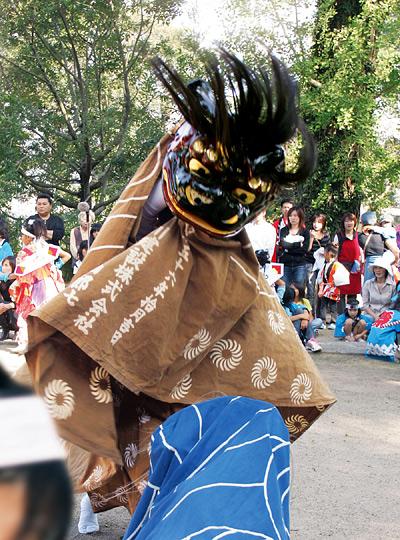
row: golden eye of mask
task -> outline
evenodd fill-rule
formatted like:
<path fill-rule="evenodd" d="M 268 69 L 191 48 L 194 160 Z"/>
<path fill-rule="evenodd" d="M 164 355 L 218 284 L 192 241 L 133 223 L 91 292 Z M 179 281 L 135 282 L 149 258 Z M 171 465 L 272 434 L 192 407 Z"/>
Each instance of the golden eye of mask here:
<path fill-rule="evenodd" d="M 192 148 L 196 153 L 203 153 L 205 149 L 204 143 L 199 139 L 198 139 L 193 143 Z"/>
<path fill-rule="evenodd" d="M 250 188 L 255 189 L 259 188 L 261 186 L 262 182 L 260 178 L 253 178 L 255 177 L 248 179 L 248 184 Z"/>
<path fill-rule="evenodd" d="M 252 193 L 240 188 L 235 188 L 232 193 L 234 197 L 241 201 L 242 203 L 247 205 L 251 204 L 255 201 L 256 197 L 257 196 L 253 193 Z"/>
<path fill-rule="evenodd" d="M 189 168 L 190 172 L 197 175 L 201 177 L 210 175 L 210 172 L 201 162 L 194 158 L 191 158 L 189 162 Z"/>
<path fill-rule="evenodd" d="M 206 151 L 206 155 L 209 161 L 212 162 L 216 162 L 218 159 L 218 155 L 217 151 L 211 148 L 210 148 Z"/>
<path fill-rule="evenodd" d="M 212 199 L 200 193 L 189 185 L 185 188 L 185 192 L 187 199 L 192 206 L 196 206 L 200 204 L 210 204 L 214 201 Z"/>

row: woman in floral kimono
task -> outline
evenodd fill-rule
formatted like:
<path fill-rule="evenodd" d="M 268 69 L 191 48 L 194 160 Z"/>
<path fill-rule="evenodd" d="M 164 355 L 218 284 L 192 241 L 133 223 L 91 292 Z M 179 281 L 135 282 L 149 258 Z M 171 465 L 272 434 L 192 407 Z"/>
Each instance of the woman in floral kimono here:
<path fill-rule="evenodd" d="M 60 248 L 49 244 L 45 241 L 46 233 L 45 224 L 40 220 L 28 220 L 21 229 L 21 240 L 23 247 L 17 256 L 17 262 L 14 275 L 16 279 L 10 289 L 10 294 L 18 316 L 19 335 L 18 340 L 22 350 L 28 343 L 26 319 L 30 313 L 64 289 L 64 282 L 61 274 L 53 262 L 60 256 Z"/>

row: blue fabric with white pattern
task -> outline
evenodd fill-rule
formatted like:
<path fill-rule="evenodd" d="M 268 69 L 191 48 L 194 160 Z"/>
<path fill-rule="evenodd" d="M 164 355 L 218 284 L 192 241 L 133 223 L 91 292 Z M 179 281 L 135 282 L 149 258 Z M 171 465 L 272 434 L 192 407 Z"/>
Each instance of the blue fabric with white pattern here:
<path fill-rule="evenodd" d="M 399 348 L 397 341 L 399 335 L 400 337 L 400 310 L 386 310 L 380 314 L 373 324 L 367 342 L 366 353 L 367 357 L 394 362 L 396 352 Z"/>
<path fill-rule="evenodd" d="M 289 516 L 290 452 L 288 431 L 278 410 L 269 403 L 242 397 L 221 397 L 190 406 L 173 415 L 152 434 L 149 481 L 123 540 L 192 540 L 205 540 L 221 538 L 243 539 L 247 538 L 286 539 L 290 537 Z"/>

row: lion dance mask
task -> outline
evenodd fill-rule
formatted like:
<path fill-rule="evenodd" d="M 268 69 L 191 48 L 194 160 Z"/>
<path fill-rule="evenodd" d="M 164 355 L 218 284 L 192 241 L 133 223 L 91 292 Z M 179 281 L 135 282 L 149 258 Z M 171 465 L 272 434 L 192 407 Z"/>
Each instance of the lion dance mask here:
<path fill-rule="evenodd" d="M 165 200 L 171 211 L 179 217 L 213 236 L 226 237 L 234 235 L 267 206 L 282 185 L 301 181 L 311 174 L 315 165 L 315 148 L 312 140 L 297 112 L 296 85 L 284 66 L 275 58 L 271 57 L 271 74 L 260 68 L 257 72 L 250 69 L 237 58 L 222 50 L 220 65 L 215 61 L 208 66 L 209 81 L 198 80 L 186 85 L 176 72 L 159 59 L 154 62 L 156 73 L 171 95 L 186 121 L 177 129 L 174 141 L 170 144 L 163 166 L 163 187 Z M 302 139 L 294 167 L 290 170 L 285 156 L 289 140 Z"/>

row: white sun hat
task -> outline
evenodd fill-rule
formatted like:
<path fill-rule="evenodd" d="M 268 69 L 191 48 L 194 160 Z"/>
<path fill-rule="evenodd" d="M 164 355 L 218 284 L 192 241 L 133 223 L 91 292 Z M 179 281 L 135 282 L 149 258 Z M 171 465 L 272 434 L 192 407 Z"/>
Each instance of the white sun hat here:
<path fill-rule="evenodd" d="M 389 275 L 393 276 L 393 272 L 392 265 L 394 261 L 395 257 L 391 251 L 385 251 L 383 255 L 382 256 L 377 258 L 371 265 L 373 267 L 377 266 L 378 267 L 385 269 L 389 274 Z"/>

